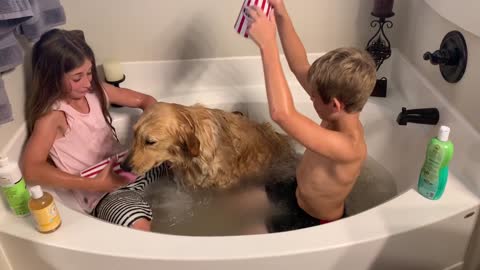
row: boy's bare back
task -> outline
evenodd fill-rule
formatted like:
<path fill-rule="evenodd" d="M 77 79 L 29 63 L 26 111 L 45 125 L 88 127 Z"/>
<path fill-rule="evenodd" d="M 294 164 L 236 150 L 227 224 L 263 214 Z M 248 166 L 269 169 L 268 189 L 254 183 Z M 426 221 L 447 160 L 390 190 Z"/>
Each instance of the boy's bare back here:
<path fill-rule="evenodd" d="M 300 207 L 312 216 L 322 220 L 335 220 L 341 218 L 344 214 L 344 202 L 356 181 L 363 163 L 366 157 L 366 146 L 363 137 L 363 129 L 359 120 L 358 123 L 350 126 L 344 130 L 336 130 L 336 132 L 342 133 L 351 138 L 351 141 L 357 151 L 358 156 L 350 161 L 336 161 L 328 158 L 311 150 L 306 149 L 298 167 L 296 173 L 298 186 L 296 192 L 297 201 Z M 324 120 L 321 126 L 326 125 Z M 320 138 L 324 140 L 328 140 L 328 138 Z"/>

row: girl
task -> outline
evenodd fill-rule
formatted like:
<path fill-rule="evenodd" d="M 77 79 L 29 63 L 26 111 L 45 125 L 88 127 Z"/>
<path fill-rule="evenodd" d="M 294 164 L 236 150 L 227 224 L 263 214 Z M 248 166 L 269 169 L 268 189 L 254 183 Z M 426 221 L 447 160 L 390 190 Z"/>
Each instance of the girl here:
<path fill-rule="evenodd" d="M 152 215 L 150 207 L 143 199 L 144 187 L 150 183 L 154 172 L 147 173 L 145 177 L 141 177 L 135 182 L 127 186 L 128 180 L 112 171 L 112 162 L 93 179 L 79 177 L 80 171 L 107 158 L 112 156 L 122 150 L 117 138 L 108 109 L 109 102 L 120 105 L 144 110 L 157 101 L 152 97 L 132 90 L 118 88 L 99 81 L 93 51 L 86 43 L 82 32 L 54 29 L 45 33 L 33 47 L 32 56 L 33 81 L 27 107 L 27 120 L 29 135 L 21 160 L 23 173 L 29 184 L 38 184 L 58 188 L 70 189 L 83 210 L 95 216 L 116 224 L 149 231 Z"/>

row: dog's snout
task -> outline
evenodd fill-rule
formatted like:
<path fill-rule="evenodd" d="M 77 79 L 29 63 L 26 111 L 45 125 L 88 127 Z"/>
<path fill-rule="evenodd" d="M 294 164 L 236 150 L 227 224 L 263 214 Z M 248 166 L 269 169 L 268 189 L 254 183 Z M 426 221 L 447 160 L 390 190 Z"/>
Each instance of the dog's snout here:
<path fill-rule="evenodd" d="M 132 171 L 132 166 L 130 164 L 130 154 L 120 165 L 120 167 L 123 171 L 130 172 Z"/>

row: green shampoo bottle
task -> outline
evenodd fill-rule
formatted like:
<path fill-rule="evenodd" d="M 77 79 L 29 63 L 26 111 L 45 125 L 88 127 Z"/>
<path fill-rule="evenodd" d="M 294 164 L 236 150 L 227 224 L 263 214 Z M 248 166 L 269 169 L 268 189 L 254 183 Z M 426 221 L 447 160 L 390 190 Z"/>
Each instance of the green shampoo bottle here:
<path fill-rule="evenodd" d="M 453 144 L 449 139 L 450 128 L 446 126 L 441 126 L 438 133 L 438 136 L 431 139 L 427 147 L 425 160 L 420 172 L 418 184 L 418 192 L 425 197 L 429 199 L 436 200 L 442 196 L 446 186 L 448 175 L 448 166 L 453 154 L 454 148 Z"/>

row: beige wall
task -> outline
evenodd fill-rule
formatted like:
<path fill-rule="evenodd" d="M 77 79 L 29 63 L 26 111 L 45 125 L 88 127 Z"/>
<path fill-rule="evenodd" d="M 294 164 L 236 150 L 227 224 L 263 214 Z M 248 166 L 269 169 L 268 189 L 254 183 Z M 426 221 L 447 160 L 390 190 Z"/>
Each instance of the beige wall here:
<path fill-rule="evenodd" d="M 0 149 L 5 146 L 8 141 L 24 121 L 25 97 L 25 81 L 24 70 L 23 65 L 17 67 L 13 70 L 6 73 L 0 75 L 4 82 L 9 100 L 12 105 L 12 110 L 14 121 L 5 124 L 0 126 Z"/>
<path fill-rule="evenodd" d="M 93 47 L 99 62 L 108 57 L 112 57 L 125 61 L 154 60 L 256 55 L 258 51 L 251 41 L 243 39 L 234 32 L 233 26 L 240 10 L 243 0 L 185 0 L 169 1 L 147 0 L 136 1 L 116 0 L 61 0 L 67 14 L 67 29 L 84 29 L 89 44 Z M 288 7 L 308 50 L 312 52 L 321 52 L 342 45 L 362 45 L 366 38 L 369 13 L 371 0 L 346 1 L 308 0 L 285 0 Z"/>
<path fill-rule="evenodd" d="M 423 1 L 411 0 L 396 1 L 397 20 L 403 22 L 400 24 L 396 24 L 396 32 L 394 38 L 393 46 L 397 47 L 408 59 L 451 103 L 454 106 L 458 109 L 477 130 L 480 130 L 479 110 L 480 94 L 480 77 L 478 71 L 480 68 L 480 37 L 476 36 L 471 33 L 460 28 L 437 13 L 428 5 Z M 465 74 L 461 81 L 455 84 L 451 84 L 442 79 L 438 66 L 433 66 L 428 62 L 423 60 L 423 53 L 439 49 L 440 43 L 446 33 L 453 30 L 457 30 L 462 32 L 465 37 L 468 49 L 468 62 Z M 465 270 L 480 269 L 480 261 L 477 256 L 480 252 L 480 219 L 477 218 L 476 228 L 471 241 L 465 260 Z M 422 89 L 410 89 L 410 91 L 422 91 Z M 464 5 L 465 9 L 469 7 Z"/>
<path fill-rule="evenodd" d="M 258 51 L 251 41 L 238 36 L 232 29 L 243 1 L 239 0 L 179 0 L 175 1 L 143 0 L 136 1 L 118 0 L 60 0 L 66 12 L 67 24 L 61 28 L 70 29 L 83 29 L 88 42 L 95 52 L 98 64 L 109 58 L 115 58 L 123 61 L 162 60 L 257 55 Z M 339 46 L 356 45 L 363 47 L 368 38 L 369 32 L 368 23 L 372 0 L 346 1 L 305 0 L 285 0 L 299 33 L 309 52 L 322 52 Z M 12 134 L 21 124 L 24 118 L 24 108 L 25 90 L 23 67 L 18 67 L 13 71 L 3 76 L 9 97 L 14 109 L 14 122 L 0 126 L 0 148 L 4 146 Z"/>
<path fill-rule="evenodd" d="M 2 246 L 1 241 L 0 243 L 0 269 L 5 270 L 12 270 L 12 269 L 5 253 Z"/>
<path fill-rule="evenodd" d="M 478 71 L 480 68 L 480 37 L 474 35 L 458 27 L 439 15 L 428 5 L 424 1 L 412 0 L 395 1 L 398 16 L 397 21 L 403 22 L 395 24 L 396 32 L 394 37 L 393 46 L 398 48 L 408 59 L 454 106 L 472 123 L 477 130 L 480 130 L 479 112 L 480 90 L 480 78 Z M 466 40 L 468 51 L 468 62 L 466 71 L 461 81 L 455 84 L 447 83 L 442 77 L 438 67 L 432 65 L 427 61 L 423 61 L 423 54 L 427 51 L 432 52 L 440 48 L 440 43 L 446 33 L 453 30 L 458 30 L 462 32 Z M 422 91 L 422 89 L 411 89 L 411 91 Z"/>
<path fill-rule="evenodd" d="M 259 53 L 251 41 L 239 37 L 233 30 L 233 25 L 243 1 L 239 0 L 215 1 L 211 0 L 197 1 L 192 0 L 164 1 L 152 0 L 132 1 L 104 0 L 100 1 L 88 0 L 61 0 L 67 14 L 67 23 L 63 28 L 84 30 L 87 40 L 94 50 L 99 63 L 111 57 L 124 61 L 156 60 L 254 55 Z M 480 67 L 480 49 L 480 38 L 462 30 L 469 46 L 469 62 L 464 78 L 458 84 L 450 84 L 442 80 L 437 67 L 431 65 L 422 59 L 423 52 L 437 49 L 444 34 L 451 30 L 460 29 L 433 11 L 424 1 L 412 0 L 395 1 L 394 27 L 391 33 L 392 46 L 398 48 L 476 127 L 480 129 L 476 108 L 480 95 L 477 87 L 480 83 L 480 77 L 473 72 Z M 370 0 L 347 1 L 308 0 L 298 1 L 285 0 L 298 31 L 309 52 L 322 52 L 340 46 L 352 45 L 363 46 L 371 34 L 368 26 L 370 18 L 369 13 L 372 5 Z M 0 146 L 4 146 L 7 140 L 24 118 L 24 101 L 25 97 L 23 71 L 20 66 L 13 71 L 3 75 L 10 100 L 14 109 L 15 122 L 0 126 Z"/>

